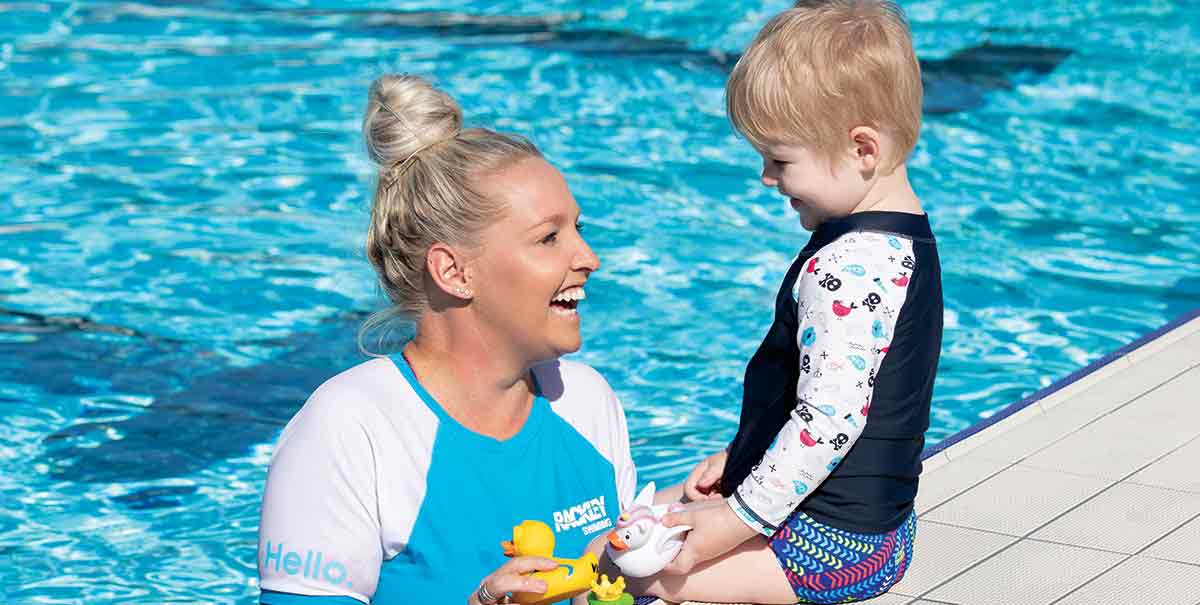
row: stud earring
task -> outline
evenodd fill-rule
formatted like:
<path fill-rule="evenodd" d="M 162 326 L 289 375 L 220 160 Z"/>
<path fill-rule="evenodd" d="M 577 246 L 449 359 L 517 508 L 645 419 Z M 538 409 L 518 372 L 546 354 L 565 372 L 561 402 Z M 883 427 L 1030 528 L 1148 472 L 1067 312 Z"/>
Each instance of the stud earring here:
<path fill-rule="evenodd" d="M 456 287 L 455 292 L 461 297 L 466 298 L 470 298 L 471 294 L 470 290 L 462 287 Z"/>

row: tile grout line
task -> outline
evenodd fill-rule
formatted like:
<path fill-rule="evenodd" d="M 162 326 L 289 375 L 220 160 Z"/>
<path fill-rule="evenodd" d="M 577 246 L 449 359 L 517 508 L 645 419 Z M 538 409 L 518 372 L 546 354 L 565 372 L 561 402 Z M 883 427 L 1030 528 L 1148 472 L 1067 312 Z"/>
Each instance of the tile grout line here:
<path fill-rule="evenodd" d="M 1157 561 L 1172 563 L 1192 567 L 1200 568 L 1200 563 L 1196 563 L 1192 562 L 1158 556 L 1148 555 L 1139 555 L 1138 558 L 1145 559 L 1151 559 Z"/>
<path fill-rule="evenodd" d="M 1017 465 L 1020 462 L 1012 462 L 980 480 L 970 485 L 961 491 L 956 493 L 945 500 L 930 508 L 918 514 L 918 519 L 920 519 L 949 503 L 958 497 L 966 493 L 984 483 L 1003 472 Z"/>
<path fill-rule="evenodd" d="M 918 518 L 927 523 L 932 523 L 945 526 L 984 532 L 990 534 L 1016 538 L 1014 541 L 992 553 L 986 557 L 958 573 L 926 590 L 919 595 L 911 598 L 906 605 L 912 605 L 922 600 L 933 600 L 927 598 L 931 592 L 950 582 L 982 564 L 1024 541 L 1048 543 L 1113 554 L 1125 554 L 1098 549 L 1031 538 L 1030 536 L 1043 528 L 1128 479 L 1151 465 L 1194 441 L 1198 437 L 1194 437 L 1183 444 L 1156 458 L 1122 478 L 1117 480 L 1091 496 L 1022 536 L 1016 536 L 992 531 L 923 519 L 928 514 L 938 509 L 1003 472 L 1017 466 L 1027 458 L 1054 445 L 1054 443 L 1048 444 L 1027 453 L 1015 461 L 1008 462 L 995 460 L 992 462 L 1000 462 L 1006 465 L 995 472 L 957 492 L 945 500 L 930 508 L 918 514 Z M 1126 408 L 1144 397 L 1195 369 L 1200 367 L 1200 363 L 1196 363 L 1165 379 L 1161 382 L 1133 396 L 1123 403 L 1106 411 L 1072 431 L 1060 437 L 1056 442 L 1078 432 L 1117 411 Z M 1129 555 L 1099 575 L 1106 573 L 1135 555 Z M 951 449 L 948 449 L 938 453 L 948 456 L 948 463 L 953 463 L 957 458 L 950 458 Z M 1060 600 L 1094 580 L 1093 578 L 1059 598 Z M 1044 409 L 1039 416 L 1043 416 L 1066 402 L 1065 401 L 1051 409 Z M 1158 539 L 1160 540 L 1180 528 L 1177 527 Z M 1100 383 L 1089 387 L 1087 390 L 1098 387 Z M 1141 552 L 1158 541 L 1158 540 L 1143 548 Z M 1097 478 L 1084 475 L 1076 475 L 1094 479 Z M 1024 468 L 1036 469 L 1036 467 L 1026 466 Z M 969 449 L 963 456 L 969 455 Z M 1029 421 L 1037 421 L 1035 417 Z M 1125 357 L 1130 360 L 1132 368 L 1132 359 Z M 1156 351 L 1156 355 L 1163 351 Z M 980 458 L 984 460 L 990 459 Z"/>
<path fill-rule="evenodd" d="M 1134 554 L 1134 556 L 1142 556 L 1144 552 L 1155 545 L 1190 523 L 1200 518 L 1200 512 L 1163 534 L 1153 541 L 1145 546 Z M 1154 559 L 1159 557 L 1150 557 Z M 1163 559 L 1167 561 L 1171 559 Z M 1194 565 L 1200 566 L 1196 564 L 1191 564 Z"/>
<path fill-rule="evenodd" d="M 1200 517 L 1200 512 L 1175 527 L 1164 533 L 1132 554 L 1128 554 L 1122 559 L 1112 566 L 1068 592 L 1048 605 L 1053 605 L 1059 602 L 1082 589 L 1119 566 L 1140 555 L 1152 546 L 1194 520 Z M 1133 474 L 1141 471 L 1160 460 L 1197 440 L 1200 435 L 1196 435 L 1183 444 L 1153 461 Z M 1118 481 L 1118 485 L 1124 483 L 1132 474 Z M 1077 545 L 1068 545 L 1079 548 L 1087 548 Z M 1028 538 L 1032 541 L 1037 539 Z"/>
<path fill-rule="evenodd" d="M 1066 438 L 1103 419 L 1108 416 L 1133 404 L 1144 397 L 1174 381 L 1184 375 L 1200 367 L 1200 363 L 1196 363 L 1165 379 L 1161 382 L 1132 397 L 1132 398 L 1116 407 L 1106 411 L 1059 438 L 1055 443 L 1051 443 L 1041 447 L 1027 454 L 1014 463 L 1019 463 L 1029 457 L 1053 446 L 1058 441 Z"/>
<path fill-rule="evenodd" d="M 1132 554 L 1123 552 L 1068 543 L 1050 540 L 1035 538 L 1023 538 L 1024 541 L 1066 546 L 1074 548 L 1096 552 L 1125 556 L 1146 558 L 1150 558 L 1163 561 L 1188 565 L 1200 568 L 1200 564 L 1174 560 L 1161 557 L 1144 556 L 1139 553 Z M 1179 529 L 1178 527 L 1171 530 L 1168 534 Z"/>
<path fill-rule="evenodd" d="M 989 529 L 977 528 L 944 521 L 930 520 L 921 520 L 927 524 L 939 525 L 945 527 L 951 527 L 961 529 L 966 529 L 972 531 L 998 536 L 1020 539 L 1022 536 L 1014 534 L 1010 534 Z"/>
<path fill-rule="evenodd" d="M 1006 470 L 1019 465 L 1029 457 L 1053 446 L 1058 442 L 1101 420 L 1111 414 L 1130 405 L 1196 368 L 1200 368 L 1200 362 L 1168 378 L 1163 382 L 1150 388 L 1117 407 L 1091 420 L 1059 438 L 1054 442 L 1041 447 L 1012 462 L 990 459 L 985 457 L 980 459 L 1008 465 L 984 479 L 959 492 L 942 502 L 919 514 L 919 518 L 947 504 L 959 496 Z M 1086 478 L 1108 480 L 1108 478 L 1085 475 L 1052 469 L 1047 469 L 1030 465 L 1021 468 L 1058 472 Z M 1196 438 L 1194 437 L 1183 444 L 1185 446 Z M 1124 478 L 1117 481 L 1125 481 Z"/>
<path fill-rule="evenodd" d="M 1129 553 L 1101 548 L 1086 546 L 1042 538 L 1024 537 L 988 529 L 977 528 L 943 521 L 923 520 L 925 524 L 983 533 L 993 536 L 1013 539 L 1015 541 L 1025 540 L 1026 541 L 1065 546 L 1097 552 L 1121 555 L 1129 555 Z M 1132 555 L 1136 556 L 1196 567 L 1200 567 L 1200 563 L 1195 563 L 1161 556 L 1143 555 L 1144 549 Z M 1188 523 L 1200 518 L 1200 513 L 1172 529 L 1158 539 L 1145 547 L 1149 547 L 1178 530 Z"/>
<path fill-rule="evenodd" d="M 1094 577 L 1083 583 L 1049 604 L 1053 605 L 1060 602 L 1064 599 L 1077 592 L 1119 566 L 1135 558 L 1144 558 L 1139 556 L 1152 546 L 1194 520 L 1200 517 L 1200 512 L 1182 523 L 1163 534 L 1136 552 L 1128 555 L 1123 559 Z"/>
<path fill-rule="evenodd" d="M 1080 502 L 1063 512 L 1031 530 L 1011 543 L 1003 547 L 922 593 L 916 598 L 923 599 L 933 591 L 945 585 L 1026 540 L 1038 541 L 1030 538 L 1035 533 L 1046 527 L 1066 515 L 1076 510 L 1162 459 L 1179 450 L 1200 438 L 1200 435 L 1195 435 L 1184 443 L 1157 457 Z M 1097 578 L 1093 578 L 1063 596 L 1064 597 L 1084 586 Z M 1101 573 L 1106 573 L 1116 566 L 1115 565 Z M 1076 548 L 1087 548 L 1075 545 L 1069 545 Z M 1126 560 L 1135 555 L 1127 555 Z M 1018 463 L 1014 463 L 1010 466 L 1014 466 Z"/>
<path fill-rule="evenodd" d="M 1200 322 L 1194 321 L 1200 317 L 1200 307 L 1173 319 L 1157 329 L 1103 356 L 1046 387 L 1001 410 L 999 418 L 982 420 L 967 428 L 946 438 L 946 445 L 936 444 L 925 451 L 933 450 L 930 456 L 946 453 L 968 439 L 992 426 L 1002 423 L 1010 416 L 1018 415 L 1025 409 L 1034 405 L 1046 412 L 1046 402 L 1062 391 L 1094 378 L 1097 373 L 1123 361 L 1131 367 L 1134 363 L 1133 359 L 1144 355 L 1148 358 L 1156 356 L 1179 341 L 1189 338 L 1196 332 L 1200 332 Z"/>
<path fill-rule="evenodd" d="M 922 603 L 929 603 L 937 605 L 961 605 L 954 602 L 929 599 L 923 599 L 919 597 L 911 597 L 911 600 L 903 605 L 912 605 Z M 906 597 L 909 595 L 897 595 Z"/>
<path fill-rule="evenodd" d="M 1026 459 L 1051 447 L 1059 441 L 1068 437 L 1101 420 L 1111 414 L 1128 406 L 1200 366 L 1199 362 L 1166 379 L 1162 382 L 1134 396 L 1124 403 L 1098 416 L 1063 435 L 1053 442 L 1027 453 L 1015 461 L 1010 462 L 983 457 L 978 459 L 990 461 L 1007 465 L 994 473 L 958 492 L 944 501 L 918 514 L 918 519 L 934 511 L 1004 471 L 1020 464 Z M 1040 470 L 1052 470 L 1031 466 L 1025 467 Z M 970 449 L 964 456 L 970 455 Z M 950 459 L 949 463 L 953 463 L 955 459 Z M 1095 477 L 1084 475 L 1079 475 L 1091 478 Z M 948 453 L 948 449 L 940 453 Z"/>
<path fill-rule="evenodd" d="M 1126 555 L 1124 559 L 1119 560 L 1119 561 L 1083 583 L 1064 594 L 1047 605 L 1054 605 L 1059 602 L 1082 589 L 1096 580 L 1107 574 L 1117 567 L 1123 564 L 1127 561 L 1133 558 L 1133 555 Z"/>
<path fill-rule="evenodd" d="M 1130 485 L 1134 485 L 1153 488 L 1168 491 L 1175 492 L 1182 495 L 1200 495 L 1200 490 L 1193 490 L 1176 488 L 1130 480 L 1124 482 Z M 1090 477 L 1085 475 L 1079 475 L 1083 477 Z"/>
<path fill-rule="evenodd" d="M 1173 492 L 1180 495 L 1200 495 L 1200 491 L 1196 490 L 1181 489 L 1126 479 L 1115 479 L 1111 476 L 1106 476 L 1039 466 L 1030 465 L 1018 462 L 1013 465 L 1022 469 L 1056 473 L 1077 478 L 1106 481 L 1119 481 L 1128 485 L 1135 485 L 1165 491 Z M 1178 447 L 1169 453 L 1173 454 L 1180 448 L 1188 446 L 1198 438 L 1200 434 L 1190 438 Z"/>

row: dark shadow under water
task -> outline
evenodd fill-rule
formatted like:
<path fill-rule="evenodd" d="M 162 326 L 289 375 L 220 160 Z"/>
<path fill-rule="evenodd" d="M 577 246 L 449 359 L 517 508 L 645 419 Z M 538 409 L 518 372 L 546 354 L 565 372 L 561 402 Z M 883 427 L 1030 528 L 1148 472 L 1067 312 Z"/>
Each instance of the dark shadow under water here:
<path fill-rule="evenodd" d="M 145 5 L 127 3 L 81 8 L 80 18 L 111 19 L 133 14 L 142 19 L 153 18 L 171 19 L 189 16 L 188 10 L 208 19 L 235 23 L 267 21 L 299 33 L 328 31 L 404 41 L 419 37 L 439 37 L 460 46 L 521 46 L 567 52 L 580 55 L 727 73 L 741 57 L 738 53 L 709 48 L 696 48 L 684 40 L 644 36 L 635 32 L 597 27 L 578 13 L 524 16 L 471 14 L 458 12 L 318 9 L 300 9 L 247 5 L 233 10 L 222 4 L 195 2 L 184 8 L 169 2 L 167 8 L 148 10 Z M 984 105 L 988 92 L 1009 90 L 1019 84 L 1045 76 L 1059 66 L 1073 52 L 1068 49 L 1034 45 L 996 45 L 984 44 L 957 51 L 945 59 L 920 59 L 925 90 L 924 112 L 935 115 L 974 110 Z"/>
<path fill-rule="evenodd" d="M 270 440 L 315 389 L 334 374 L 365 359 L 354 342 L 361 315 L 349 313 L 333 318 L 318 330 L 296 334 L 281 341 L 246 343 L 260 351 L 271 351 L 271 358 L 242 368 L 231 364 L 228 357 L 181 342 L 131 335 L 123 328 L 51 317 L 41 322 L 22 312 L 19 322 L 0 323 L 0 332 L 20 332 L 33 340 L 1 342 L 0 382 L 32 384 L 47 395 L 101 399 L 106 396 L 147 398 L 151 401 L 144 409 L 115 414 L 101 410 L 90 414 L 87 407 L 78 422 L 44 438 L 43 444 L 53 478 L 87 483 L 141 481 L 187 475 L 220 460 L 246 454 L 251 445 Z"/>

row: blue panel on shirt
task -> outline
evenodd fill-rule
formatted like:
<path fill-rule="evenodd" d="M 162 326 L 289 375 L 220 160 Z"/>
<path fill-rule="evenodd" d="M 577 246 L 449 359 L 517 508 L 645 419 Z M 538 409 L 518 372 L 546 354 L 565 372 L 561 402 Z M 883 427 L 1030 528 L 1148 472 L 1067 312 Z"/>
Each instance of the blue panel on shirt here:
<path fill-rule="evenodd" d="M 423 501 L 406 548 L 395 557 L 383 563 L 373 604 L 407 604 L 415 600 L 438 602 L 466 600 L 483 578 L 508 561 L 499 543 L 512 537 L 512 527 L 528 519 L 543 521 L 556 531 L 555 557 L 578 558 L 591 540 L 610 528 L 619 511 L 613 466 L 592 444 L 555 413 L 544 397 L 536 397 L 529 417 L 519 433 L 503 442 L 470 431 L 448 416 L 416 380 L 404 359 L 396 355 L 392 361 L 439 419 Z"/>

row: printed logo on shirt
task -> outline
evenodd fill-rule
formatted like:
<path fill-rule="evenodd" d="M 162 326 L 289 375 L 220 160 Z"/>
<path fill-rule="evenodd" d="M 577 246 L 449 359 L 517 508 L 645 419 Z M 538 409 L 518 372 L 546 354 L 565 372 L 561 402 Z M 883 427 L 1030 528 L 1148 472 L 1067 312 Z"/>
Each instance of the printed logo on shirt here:
<path fill-rule="evenodd" d="M 556 533 L 583 527 L 583 535 L 589 535 L 612 527 L 612 521 L 607 514 L 605 504 L 605 498 L 601 496 L 585 501 L 565 509 L 553 512 L 554 528 Z"/>
<path fill-rule="evenodd" d="M 264 548 L 263 561 L 264 570 L 271 570 L 273 564 L 273 571 L 282 573 L 292 576 L 299 575 L 303 577 L 325 582 L 334 586 L 343 585 L 350 589 L 353 585 L 348 580 L 348 571 L 343 564 L 335 560 L 325 561 L 322 551 L 306 550 L 303 555 L 296 551 L 284 551 L 284 543 L 274 544 L 268 540 Z"/>

